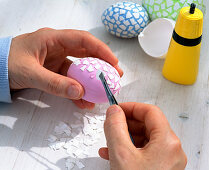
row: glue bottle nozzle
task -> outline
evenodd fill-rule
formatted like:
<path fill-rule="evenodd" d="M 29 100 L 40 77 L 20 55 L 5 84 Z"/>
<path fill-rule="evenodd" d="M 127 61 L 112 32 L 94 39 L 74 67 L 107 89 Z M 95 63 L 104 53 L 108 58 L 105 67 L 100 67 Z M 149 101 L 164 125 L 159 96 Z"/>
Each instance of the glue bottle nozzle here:
<path fill-rule="evenodd" d="M 190 9 L 190 14 L 194 14 L 196 6 L 196 4 L 192 3 L 191 2 Z"/>

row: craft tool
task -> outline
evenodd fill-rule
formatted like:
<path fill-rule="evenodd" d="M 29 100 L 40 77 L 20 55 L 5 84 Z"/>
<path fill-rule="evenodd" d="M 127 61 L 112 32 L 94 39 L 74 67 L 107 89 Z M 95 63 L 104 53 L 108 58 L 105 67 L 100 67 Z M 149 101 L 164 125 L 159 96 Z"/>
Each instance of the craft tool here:
<path fill-rule="evenodd" d="M 103 72 L 100 72 L 99 75 L 99 77 L 104 87 L 105 91 L 107 95 L 107 97 L 109 101 L 110 105 L 114 105 L 114 104 L 118 105 L 118 102 L 116 100 L 109 87 L 104 76 Z M 129 131 L 129 135 L 133 144 L 134 144 L 134 142 L 133 138 L 130 133 Z"/>

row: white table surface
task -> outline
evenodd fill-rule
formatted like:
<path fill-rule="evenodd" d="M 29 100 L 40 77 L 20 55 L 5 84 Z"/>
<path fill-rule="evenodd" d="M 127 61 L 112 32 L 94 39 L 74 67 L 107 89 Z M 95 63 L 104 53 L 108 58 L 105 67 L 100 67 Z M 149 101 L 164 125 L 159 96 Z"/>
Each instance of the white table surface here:
<path fill-rule="evenodd" d="M 191 86 L 183 86 L 172 83 L 164 79 L 161 74 L 163 64 L 163 60 L 157 60 L 148 56 L 143 52 L 138 43 L 137 38 L 131 39 L 120 39 L 112 36 L 106 32 L 101 22 L 100 16 L 105 8 L 118 0 L 30 0 L 0 0 L 0 36 L 15 35 L 33 31 L 43 27 L 49 27 L 57 29 L 62 29 L 66 28 L 87 30 L 110 46 L 110 47 L 120 61 L 120 65 L 123 69 L 125 73 L 122 80 L 123 88 L 121 93 L 118 97 L 119 102 L 135 101 L 138 102 L 147 102 L 155 104 L 161 108 L 165 114 L 175 132 L 182 142 L 183 147 L 188 157 L 188 161 L 187 170 L 205 170 L 209 169 L 209 66 L 209 50 L 208 46 L 209 36 L 209 16 L 207 12 L 204 19 L 204 30 L 199 72 L 197 82 Z M 0 104 L 0 170 L 33 170 L 65 169 L 65 160 L 68 156 L 64 150 L 54 151 L 49 148 L 45 139 L 51 134 L 57 121 L 73 122 L 74 118 L 72 115 L 72 111 L 84 112 L 75 107 L 69 100 L 49 95 L 37 90 L 28 89 L 17 92 L 13 97 L 13 104 Z M 92 157 L 80 160 L 86 165 L 85 169 L 92 170 L 100 170 L 109 169 L 109 163 L 98 157 L 97 150 L 100 146 L 105 146 L 104 136 L 103 135 L 101 141 L 92 148 Z M 189 118 L 185 119 L 178 117 L 183 113 L 187 114 Z M 209 6 L 209 1 L 205 0 L 206 6 Z M 99 112 L 99 107 L 92 112 Z"/>

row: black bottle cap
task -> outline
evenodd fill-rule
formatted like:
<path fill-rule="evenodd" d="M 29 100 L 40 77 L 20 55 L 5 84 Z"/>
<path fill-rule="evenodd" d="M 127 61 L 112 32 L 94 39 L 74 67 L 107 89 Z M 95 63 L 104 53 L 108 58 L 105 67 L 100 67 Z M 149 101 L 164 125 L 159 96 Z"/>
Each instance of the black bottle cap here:
<path fill-rule="evenodd" d="M 194 14 L 196 6 L 196 4 L 192 3 L 191 2 L 190 9 L 190 14 Z"/>

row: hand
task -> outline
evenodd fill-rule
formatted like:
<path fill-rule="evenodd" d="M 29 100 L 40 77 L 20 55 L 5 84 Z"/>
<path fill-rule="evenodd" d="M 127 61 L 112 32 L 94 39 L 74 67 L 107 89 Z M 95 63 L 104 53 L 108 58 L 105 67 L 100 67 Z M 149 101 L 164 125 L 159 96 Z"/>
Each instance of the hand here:
<path fill-rule="evenodd" d="M 13 38 L 11 45 L 8 64 L 10 87 L 13 90 L 17 89 L 32 88 L 36 88 L 55 95 L 71 99 L 73 99 L 75 104 L 81 108 L 88 108 L 90 109 L 94 107 L 94 104 L 88 102 L 81 99 L 84 93 L 84 89 L 76 80 L 66 77 L 67 71 L 69 67 L 72 62 L 66 58 L 67 56 L 82 57 L 86 57 L 90 56 L 99 58 L 105 60 L 114 66 L 118 71 L 121 76 L 123 71 L 119 68 L 117 58 L 113 54 L 108 46 L 99 40 L 89 33 L 85 31 L 71 30 L 57 30 L 46 28 L 44 28 L 32 33 L 24 34 Z"/>
<path fill-rule="evenodd" d="M 136 103 L 124 103 L 119 105 L 121 107 L 115 105 L 110 107 L 107 111 L 106 119 L 104 127 L 107 143 L 108 148 L 100 148 L 99 153 L 101 157 L 110 161 L 111 170 L 182 170 L 185 168 L 187 160 L 184 152 L 182 149 L 181 144 L 178 138 L 171 129 L 167 120 L 163 113 L 155 106 L 150 105 L 146 104 Z M 133 137 L 135 146 L 132 143 L 128 132 L 128 128 Z"/>

